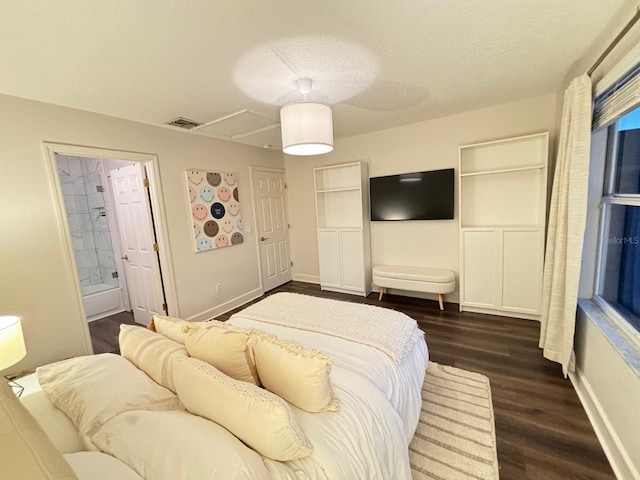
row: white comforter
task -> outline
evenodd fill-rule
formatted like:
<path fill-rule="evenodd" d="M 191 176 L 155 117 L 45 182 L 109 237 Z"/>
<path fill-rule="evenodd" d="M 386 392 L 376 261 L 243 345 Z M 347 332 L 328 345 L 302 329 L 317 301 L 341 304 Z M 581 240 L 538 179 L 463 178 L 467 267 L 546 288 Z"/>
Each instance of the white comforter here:
<path fill-rule="evenodd" d="M 378 348 L 329 335 L 246 318 L 240 313 L 232 317 L 230 323 L 242 327 L 259 329 L 319 350 L 332 358 L 331 381 L 340 403 L 339 412 L 309 413 L 292 407 L 300 425 L 313 446 L 313 452 L 309 457 L 289 462 L 279 462 L 260 457 L 217 424 L 179 411 L 125 411 L 109 422 L 93 439 L 100 448 L 114 455 L 149 480 L 171 479 L 179 477 L 183 480 L 221 479 L 282 480 L 402 480 L 411 478 L 408 454 L 408 445 L 416 428 L 421 407 L 421 388 L 424 378 L 428 355 L 422 332 L 417 328 L 411 333 L 413 348 L 398 362 Z M 87 394 L 95 393 L 101 397 L 108 391 L 129 399 L 136 392 L 119 388 L 120 374 L 110 381 L 103 374 L 100 380 L 102 387 L 98 392 L 90 383 Z M 85 361 L 88 367 L 99 355 Z M 181 474 L 167 476 L 172 470 Z M 181 448 L 186 453 L 176 454 Z M 197 428 L 195 433 L 187 427 Z M 90 368 L 97 375 L 96 368 Z"/>
<path fill-rule="evenodd" d="M 242 327 L 260 329 L 319 350 L 332 358 L 331 380 L 340 402 L 340 411 L 318 414 L 308 413 L 294 408 L 297 418 L 305 433 L 313 445 L 313 452 L 310 457 L 292 462 L 276 462 L 266 459 L 265 464 L 274 479 L 298 479 L 302 478 L 327 480 L 376 479 L 411 479 L 408 455 L 408 445 L 417 425 L 421 404 L 421 389 L 428 357 L 427 347 L 421 331 L 415 330 L 416 341 L 412 352 L 398 365 L 387 355 L 376 348 L 323 334 L 266 323 L 244 318 L 241 312 L 232 317 L 230 323 Z"/>

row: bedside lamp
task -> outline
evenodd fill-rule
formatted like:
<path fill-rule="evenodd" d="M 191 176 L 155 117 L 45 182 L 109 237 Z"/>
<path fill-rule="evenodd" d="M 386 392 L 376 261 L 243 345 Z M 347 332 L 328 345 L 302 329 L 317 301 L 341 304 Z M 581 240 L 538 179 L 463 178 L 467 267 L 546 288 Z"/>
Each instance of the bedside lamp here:
<path fill-rule="evenodd" d="M 25 357 L 26 351 L 20 318 L 16 316 L 0 316 L 0 370 L 5 369 L 15 364 Z M 22 392 L 23 388 L 15 382 L 10 380 L 10 385 L 18 390 L 18 397 Z"/>

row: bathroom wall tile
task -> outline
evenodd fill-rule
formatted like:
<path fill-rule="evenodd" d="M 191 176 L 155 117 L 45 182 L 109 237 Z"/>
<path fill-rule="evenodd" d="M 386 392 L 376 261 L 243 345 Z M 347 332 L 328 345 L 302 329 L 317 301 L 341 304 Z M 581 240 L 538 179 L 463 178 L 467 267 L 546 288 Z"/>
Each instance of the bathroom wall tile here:
<path fill-rule="evenodd" d="M 92 285 L 96 285 L 102 283 L 101 271 L 99 266 L 95 266 L 93 267 L 89 267 L 88 270 L 90 278 L 90 281 Z"/>
<path fill-rule="evenodd" d="M 83 251 L 84 249 L 84 243 L 82 237 L 82 232 L 75 232 L 71 231 L 71 238 L 74 251 L 75 252 Z"/>
<path fill-rule="evenodd" d="M 75 233 L 79 233 L 82 231 L 80 219 L 80 215 L 78 214 L 68 214 L 67 217 L 70 231 L 73 235 Z"/>
<path fill-rule="evenodd" d="M 64 194 L 79 195 L 86 195 L 85 191 L 84 180 L 83 176 L 75 175 L 70 175 L 66 176 L 60 177 L 62 193 Z"/>
<path fill-rule="evenodd" d="M 75 194 L 80 195 L 86 195 L 85 185 L 83 176 L 73 176 L 71 177 L 75 180 L 71 183 L 73 183 L 73 189 Z"/>
<path fill-rule="evenodd" d="M 83 214 L 78 214 L 76 215 L 80 218 L 79 219 L 80 230 L 84 232 L 91 232 L 93 229 L 91 221 L 90 214 L 86 213 L 81 213 Z"/>
<path fill-rule="evenodd" d="M 109 227 L 108 223 L 107 218 L 106 216 L 102 216 L 98 213 L 94 214 L 93 218 L 94 222 L 94 230 L 97 231 L 103 232 L 107 232 L 109 231 Z"/>
<path fill-rule="evenodd" d="M 63 194 L 71 195 L 80 194 L 85 194 L 84 189 L 84 184 L 81 176 L 77 176 L 66 175 L 60 177 L 61 189 Z M 81 191 L 77 190 L 81 187 Z M 77 186 L 79 183 L 80 187 Z"/>
<path fill-rule="evenodd" d="M 99 265 L 115 270 L 115 262 L 113 252 L 108 250 L 96 250 Z"/>
<path fill-rule="evenodd" d="M 76 197 L 75 195 L 71 195 L 63 194 L 63 197 L 66 213 L 69 214 L 77 213 Z"/>
<path fill-rule="evenodd" d="M 97 256 L 95 250 L 84 250 L 76 252 L 76 261 L 78 268 L 82 268 L 97 267 L 98 265 Z"/>
<path fill-rule="evenodd" d="M 90 174 L 98 172 L 101 170 L 101 163 L 102 163 L 100 159 L 92 158 L 83 158 L 82 166 L 84 174 Z"/>
<path fill-rule="evenodd" d="M 100 177 L 99 173 L 93 173 L 85 175 L 85 182 L 86 192 L 89 194 L 95 193 L 99 193 L 97 187 L 102 185 L 102 180 Z"/>
<path fill-rule="evenodd" d="M 90 193 L 87 196 L 88 200 L 88 204 L 90 209 L 95 208 L 101 208 L 105 206 L 104 198 L 102 193 Z M 95 192 L 95 188 L 92 190 Z"/>
<path fill-rule="evenodd" d="M 119 284 L 119 278 L 113 278 L 112 273 L 116 271 L 115 268 L 108 268 L 100 265 L 100 267 L 102 282 L 103 283 L 117 287 Z"/>
<path fill-rule="evenodd" d="M 89 213 L 89 210 L 88 203 L 86 195 L 75 195 L 74 198 L 75 198 L 76 208 L 77 213 Z"/>
<path fill-rule="evenodd" d="M 82 175 L 82 169 L 80 159 L 76 157 L 68 157 L 68 163 L 69 173 L 72 175 Z"/>
<path fill-rule="evenodd" d="M 91 285 L 90 277 L 88 268 L 78 268 L 78 272 L 80 281 L 80 286 L 83 287 Z"/>
<path fill-rule="evenodd" d="M 67 157 L 59 155 L 56 155 L 56 162 L 58 170 L 59 175 L 61 176 L 65 175 L 69 175 L 69 172 L 68 161 Z"/>
<path fill-rule="evenodd" d="M 89 231 L 91 232 L 82 232 L 82 236 L 83 242 L 85 249 L 95 249 L 96 247 L 93 232 Z"/>
<path fill-rule="evenodd" d="M 112 246 L 111 241 L 110 234 L 109 232 L 95 231 L 94 233 L 94 237 L 96 249 L 107 250 L 112 250 Z"/>

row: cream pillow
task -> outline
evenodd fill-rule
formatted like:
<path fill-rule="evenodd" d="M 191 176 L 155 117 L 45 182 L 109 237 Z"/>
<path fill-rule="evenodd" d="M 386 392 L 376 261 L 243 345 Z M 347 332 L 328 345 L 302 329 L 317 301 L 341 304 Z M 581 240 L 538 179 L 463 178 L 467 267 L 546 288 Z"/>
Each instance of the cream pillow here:
<path fill-rule="evenodd" d="M 119 415 L 106 424 L 92 439 L 100 449 L 122 461 L 146 480 L 255 480 L 272 479 L 272 475 L 268 472 L 260 455 L 248 447 L 226 429 L 216 423 L 196 415 L 182 411 L 153 412 L 149 411 L 131 411 Z M 111 480 L 122 480 L 115 475 Z"/>
<path fill-rule="evenodd" d="M 259 385 L 259 381 L 251 349 L 248 347 L 249 331 L 228 325 L 222 322 L 212 321 L 197 327 L 190 328 L 186 338 L 186 346 L 189 355 L 212 365 L 225 374 L 235 379 Z"/>
<path fill-rule="evenodd" d="M 235 380 L 227 376 L 212 366 L 194 358 L 180 358 L 175 361 L 176 385 L 180 399 L 189 411 L 218 423 L 260 454 L 273 460 L 286 461 L 302 458 L 311 454 L 312 447 L 297 423 L 294 415 L 287 403 L 273 394 L 249 383 Z"/>
<path fill-rule="evenodd" d="M 260 381 L 264 387 L 292 404 L 308 412 L 336 411 L 338 407 L 338 402 L 333 393 L 330 381 L 331 359 L 315 350 L 307 349 L 294 342 L 284 340 L 253 329 L 250 345 L 252 348 Z"/>
<path fill-rule="evenodd" d="M 153 329 L 149 327 L 149 329 L 158 333 L 168 338 L 169 339 L 184 345 L 187 332 L 190 325 L 194 325 L 194 323 L 174 317 L 158 315 L 153 315 L 151 322 L 154 328 Z"/>
<path fill-rule="evenodd" d="M 173 383 L 173 359 L 178 356 L 188 356 L 187 351 L 184 346 L 148 329 L 138 326 L 122 324 L 120 327 L 119 344 L 121 355 L 131 362 L 148 375 L 155 381 L 175 393 L 175 387 Z"/>
<path fill-rule="evenodd" d="M 131 410 L 173 410 L 182 408 L 178 397 L 172 392 L 156 383 L 123 356 L 106 353 L 74 358 L 39 367 L 36 371 L 40 385 L 51 403 L 66 414 L 74 424 L 88 449 L 95 449 L 90 438 L 104 423 L 117 414 Z"/>

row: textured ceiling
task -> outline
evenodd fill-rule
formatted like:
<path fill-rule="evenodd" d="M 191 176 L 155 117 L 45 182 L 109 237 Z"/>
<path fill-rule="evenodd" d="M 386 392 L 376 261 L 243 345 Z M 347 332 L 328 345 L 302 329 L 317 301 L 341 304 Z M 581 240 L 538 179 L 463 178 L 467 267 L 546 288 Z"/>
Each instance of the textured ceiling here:
<path fill-rule="evenodd" d="M 277 123 L 279 106 L 303 98 L 294 90 L 297 77 L 312 77 L 315 85 L 308 99 L 327 102 L 333 106 L 335 136 L 344 137 L 557 91 L 571 64 L 581 57 L 625 0 L 183 0 L 111 0 L 104 2 L 81 0 L 0 0 L 0 93 L 42 101 L 158 125 L 180 116 L 205 123 L 246 110 L 226 126 L 223 121 L 193 133 L 222 137 L 249 144 L 279 148 L 279 128 L 270 128 L 264 117 Z M 244 120 L 248 129 L 259 130 L 255 135 L 242 135 Z"/>

